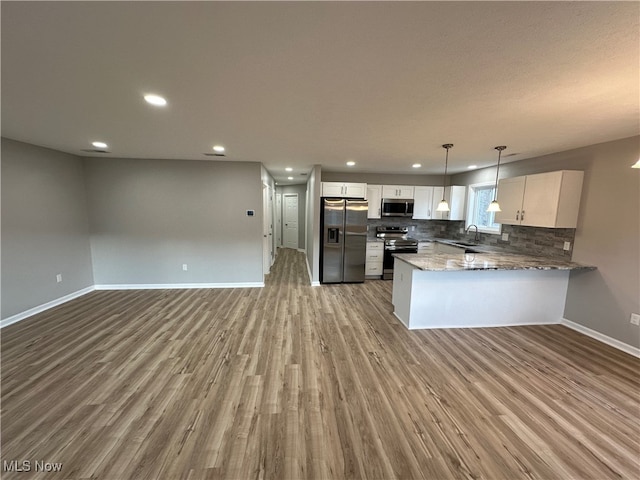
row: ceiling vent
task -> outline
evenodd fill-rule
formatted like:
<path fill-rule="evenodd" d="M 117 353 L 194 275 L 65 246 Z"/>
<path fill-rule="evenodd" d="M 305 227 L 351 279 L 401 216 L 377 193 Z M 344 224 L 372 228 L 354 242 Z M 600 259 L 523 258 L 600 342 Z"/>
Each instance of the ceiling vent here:
<path fill-rule="evenodd" d="M 210 156 L 223 157 L 227 156 L 223 153 L 204 153 L 205 156 Z"/>

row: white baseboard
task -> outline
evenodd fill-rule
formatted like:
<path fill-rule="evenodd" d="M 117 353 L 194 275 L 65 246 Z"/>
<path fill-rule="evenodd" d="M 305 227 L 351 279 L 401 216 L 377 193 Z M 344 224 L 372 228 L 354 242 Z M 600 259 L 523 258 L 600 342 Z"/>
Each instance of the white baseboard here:
<path fill-rule="evenodd" d="M 96 290 L 132 290 L 155 289 L 197 289 L 242 288 L 260 288 L 265 286 L 264 282 L 242 282 L 240 283 L 216 283 L 212 284 L 208 283 L 182 284 L 119 284 L 93 285 L 38 306 L 7 318 L 0 321 L 0 328 L 2 328 L 62 304 Z"/>
<path fill-rule="evenodd" d="M 265 286 L 264 282 L 241 282 L 239 283 L 191 283 L 169 284 L 107 284 L 95 285 L 95 290 L 134 290 L 157 289 L 209 289 L 232 288 L 260 288 Z"/>
<path fill-rule="evenodd" d="M 7 326 L 20 321 L 37 314 L 60 305 L 74 299 L 82 296 L 95 290 L 95 286 L 90 286 L 59 298 L 12 316 L 0 321 L 0 328 L 3 328 Z"/>
<path fill-rule="evenodd" d="M 306 250 L 301 248 L 298 248 L 297 251 L 301 253 L 306 254 Z"/>
<path fill-rule="evenodd" d="M 640 349 L 632 346 L 584 326 L 572 321 L 562 318 L 560 324 L 572 329 L 611 346 L 625 352 L 638 358 L 640 358 Z"/>

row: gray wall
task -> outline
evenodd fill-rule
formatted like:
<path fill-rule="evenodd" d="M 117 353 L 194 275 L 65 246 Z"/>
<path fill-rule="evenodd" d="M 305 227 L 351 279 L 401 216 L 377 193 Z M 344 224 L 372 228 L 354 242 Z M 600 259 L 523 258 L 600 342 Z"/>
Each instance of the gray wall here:
<path fill-rule="evenodd" d="M 240 163 L 172 160 L 110 159 L 86 159 L 86 173 L 91 231 L 91 245 L 96 285 L 133 284 L 226 283 L 262 282 L 262 198 L 261 167 L 260 163 Z M 253 217 L 246 216 L 247 209 L 256 211 Z M 182 271 L 182 264 L 188 264 L 188 271 Z"/>
<path fill-rule="evenodd" d="M 305 239 L 306 217 L 306 193 L 307 187 L 305 183 L 301 185 L 296 185 L 280 186 L 276 187 L 276 193 L 284 194 L 288 194 L 294 193 L 298 195 L 298 249 L 306 249 Z M 283 199 L 282 206 L 284 206 L 284 197 Z"/>
<path fill-rule="evenodd" d="M 75 156 L 3 138 L 2 143 L 2 181 L 2 228 L 1 315 L 4 319 L 73 293 L 93 285 L 88 222 L 84 184 L 82 159 Z M 56 274 L 62 274 L 62 283 L 56 283 Z"/>
<path fill-rule="evenodd" d="M 370 173 L 348 172 L 328 172 L 322 171 L 322 182 L 342 182 L 365 183 L 376 185 L 422 185 L 427 186 L 443 184 L 443 175 L 398 174 L 382 174 Z"/>
<path fill-rule="evenodd" d="M 629 317 L 632 312 L 640 313 L 640 170 L 629 168 L 640 158 L 640 136 L 620 140 L 506 164 L 500 168 L 500 178 L 565 169 L 583 170 L 585 174 L 578 222 L 572 259 L 576 262 L 598 266 L 598 271 L 571 274 L 565 309 L 565 318 L 632 346 L 640 348 L 640 328 L 629 323 Z M 453 176 L 452 183 L 464 185 L 495 179 L 495 167 Z"/>

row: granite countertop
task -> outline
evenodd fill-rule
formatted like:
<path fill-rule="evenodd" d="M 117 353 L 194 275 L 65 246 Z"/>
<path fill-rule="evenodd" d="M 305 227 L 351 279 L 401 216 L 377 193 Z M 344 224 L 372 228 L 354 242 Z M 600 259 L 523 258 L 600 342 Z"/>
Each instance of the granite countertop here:
<path fill-rule="evenodd" d="M 504 253 L 462 253 L 457 254 L 449 253 L 423 254 L 395 254 L 396 259 L 403 261 L 416 268 L 425 271 L 452 271 L 475 270 L 596 270 L 595 266 L 588 266 L 565 260 L 549 259 L 541 257 Z"/>

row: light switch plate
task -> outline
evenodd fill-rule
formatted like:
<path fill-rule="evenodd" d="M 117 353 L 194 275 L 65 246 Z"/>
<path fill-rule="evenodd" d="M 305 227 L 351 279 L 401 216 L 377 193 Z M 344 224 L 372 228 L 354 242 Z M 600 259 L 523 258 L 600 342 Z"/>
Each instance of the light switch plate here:
<path fill-rule="evenodd" d="M 56 277 L 56 281 L 57 283 L 61 283 L 62 281 L 62 274 L 57 274 Z"/>
<path fill-rule="evenodd" d="M 564 242 L 564 247 L 562 248 L 566 251 L 569 251 L 571 248 L 571 243 L 567 241 Z"/>
<path fill-rule="evenodd" d="M 630 323 L 634 325 L 639 326 L 640 324 L 640 315 L 635 313 L 632 313 L 630 317 Z"/>
<path fill-rule="evenodd" d="M 182 270 L 184 271 L 188 271 L 188 266 L 187 264 L 183 264 L 182 266 Z"/>
<path fill-rule="evenodd" d="M 502 233 L 501 239 L 503 240 L 501 241 L 508 241 L 509 237 L 509 234 L 507 233 Z"/>

